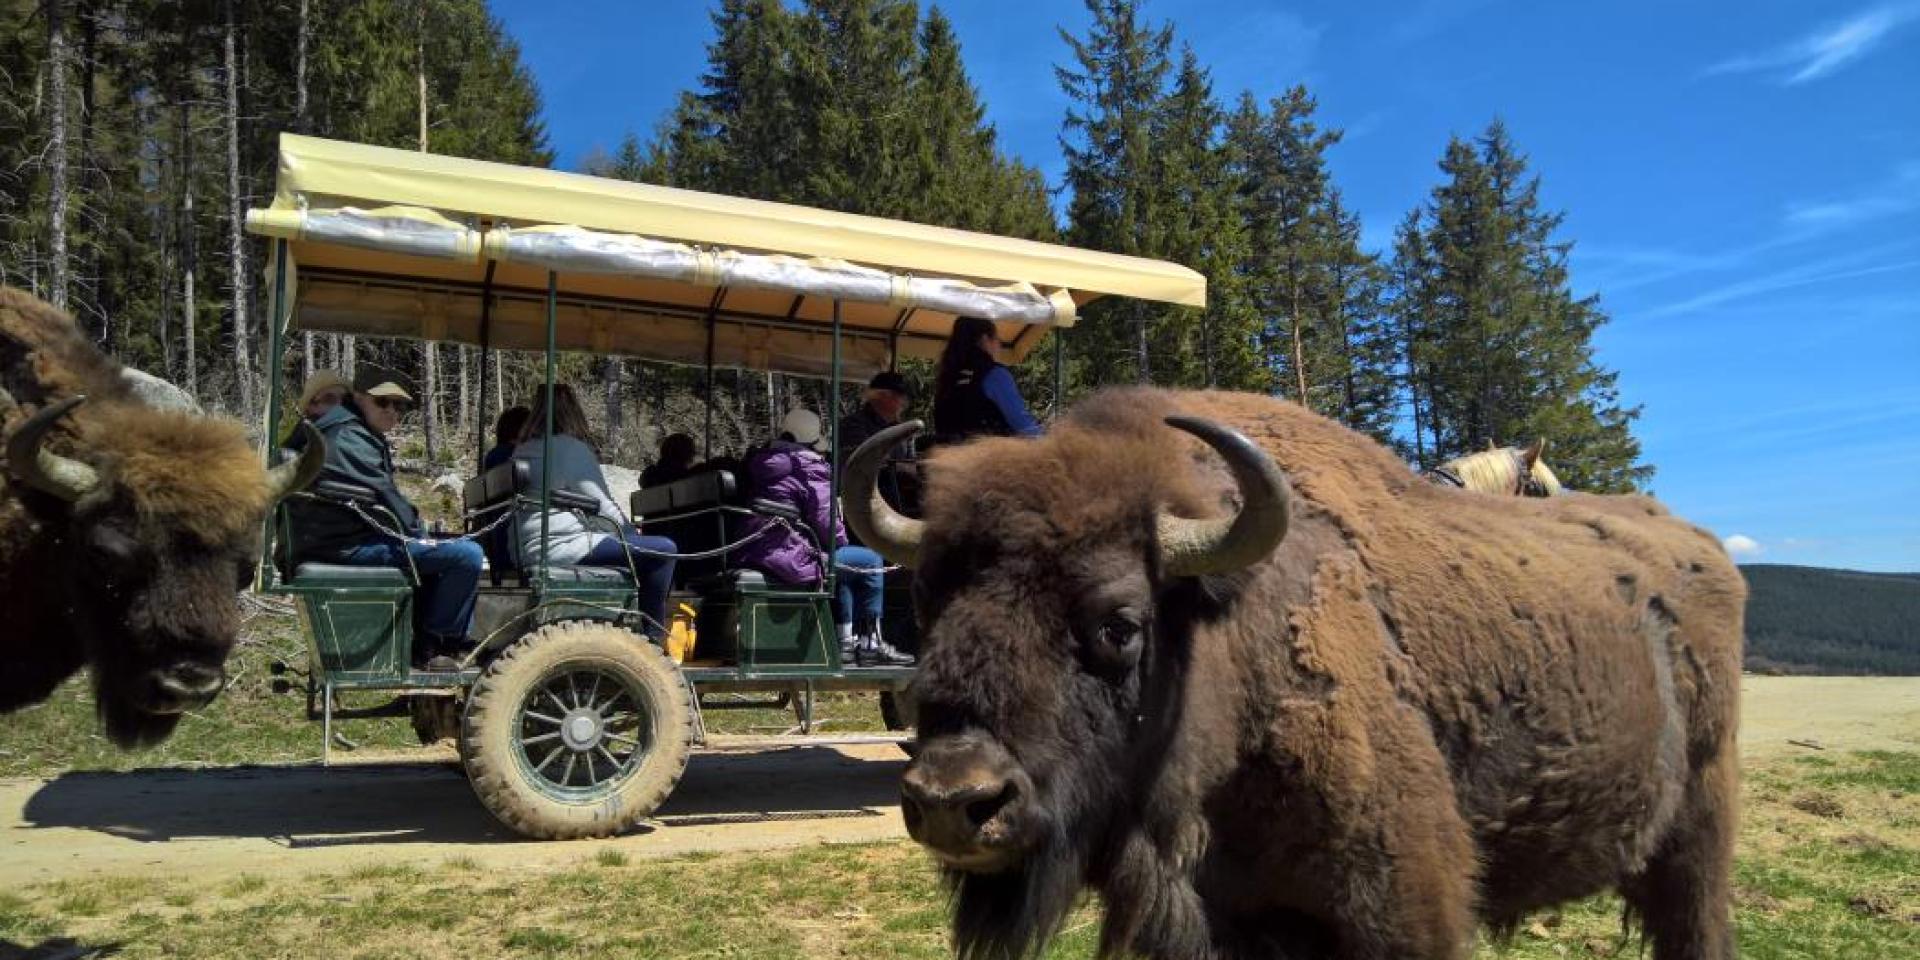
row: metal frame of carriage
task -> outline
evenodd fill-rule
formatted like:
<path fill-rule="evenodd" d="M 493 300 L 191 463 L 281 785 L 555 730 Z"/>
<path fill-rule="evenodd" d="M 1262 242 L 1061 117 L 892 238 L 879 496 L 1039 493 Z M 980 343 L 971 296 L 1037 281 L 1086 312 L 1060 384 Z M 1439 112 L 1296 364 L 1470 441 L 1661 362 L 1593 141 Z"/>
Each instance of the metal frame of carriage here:
<path fill-rule="evenodd" d="M 560 350 L 619 355 L 704 367 L 780 371 L 845 383 L 912 357 L 936 358 L 957 315 L 989 316 L 1015 360 L 1031 352 L 1050 328 L 1071 325 L 1079 306 L 1106 294 L 1204 306 L 1205 279 L 1179 265 L 869 217 L 286 134 L 280 144 L 278 188 L 270 206 L 248 212 L 248 231 L 269 240 L 269 437 L 281 425 L 287 335 L 305 331 L 463 343 L 481 348 L 481 409 L 487 409 L 487 359 L 494 348 L 544 352 L 549 393 Z M 723 531 L 720 574 L 692 587 L 700 608 L 698 655 L 721 662 L 677 664 L 641 635 L 633 579 L 627 571 L 539 564 L 483 581 L 472 635 L 481 642 L 457 674 L 411 669 L 413 571 L 309 564 L 284 571 L 272 560 L 291 535 L 281 513 L 268 528 L 259 588 L 294 598 L 308 645 L 308 706 L 330 744 L 338 691 L 391 691 L 393 703 L 351 716 L 410 713 L 423 738 L 452 735 L 481 802 L 513 830 L 545 839 L 605 835 L 631 827 L 667 798 L 695 745 L 706 741 L 700 713 L 716 696 L 775 695 L 810 733 L 812 694 L 828 690 L 880 691 L 890 727 L 905 723 L 900 702 L 913 670 L 841 665 L 825 590 L 792 589 L 725 566 Z M 632 518 L 645 524 L 704 523 L 774 507 L 739 500 L 724 478 L 709 475 L 635 493 Z M 580 508 L 512 463 L 470 480 L 465 491 L 469 532 L 519 508 Z M 387 526 L 363 491 L 323 484 L 309 495 Z M 889 636 L 912 630 L 908 601 L 889 584 Z M 825 419 L 837 449 L 838 388 Z"/>

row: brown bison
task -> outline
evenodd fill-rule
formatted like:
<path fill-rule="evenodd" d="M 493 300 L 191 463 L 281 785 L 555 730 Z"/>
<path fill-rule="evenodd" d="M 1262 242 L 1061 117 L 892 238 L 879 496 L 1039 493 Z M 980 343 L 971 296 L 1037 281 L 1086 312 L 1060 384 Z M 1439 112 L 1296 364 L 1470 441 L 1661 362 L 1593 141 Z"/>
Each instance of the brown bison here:
<path fill-rule="evenodd" d="M 301 460 L 267 471 L 238 422 L 154 407 L 139 401 L 117 364 L 92 347 L 67 316 L 17 290 L 0 288 L 0 433 L 5 439 L 0 498 L 0 713 L 40 701 L 84 664 L 91 667 L 98 709 L 108 736 L 122 746 L 150 745 L 168 736 L 183 711 L 207 703 L 224 685 L 223 664 L 239 629 L 235 592 L 246 587 L 257 560 L 262 519 L 275 499 L 305 486 L 324 464 L 325 448 L 314 434 Z"/>
<path fill-rule="evenodd" d="M 1086 885 L 1099 891 L 1106 907 L 1100 950 L 1161 958 L 1316 957 L 1463 960 L 1479 925 L 1508 931 L 1531 911 L 1601 890 L 1619 890 L 1664 960 L 1731 959 L 1728 873 L 1738 784 L 1734 746 L 1744 584 L 1717 541 L 1642 497 L 1493 498 L 1429 484 L 1377 444 L 1291 403 L 1237 394 L 1128 391 L 1093 397 L 1038 440 L 989 440 L 934 457 L 923 522 L 893 514 L 870 490 L 876 460 L 918 425 L 879 433 L 848 463 L 850 525 L 886 557 L 913 567 L 924 651 L 917 680 L 919 750 L 902 783 L 908 830 L 933 853 L 954 886 L 954 941 L 963 957 L 1018 957 L 1038 952 Z"/>

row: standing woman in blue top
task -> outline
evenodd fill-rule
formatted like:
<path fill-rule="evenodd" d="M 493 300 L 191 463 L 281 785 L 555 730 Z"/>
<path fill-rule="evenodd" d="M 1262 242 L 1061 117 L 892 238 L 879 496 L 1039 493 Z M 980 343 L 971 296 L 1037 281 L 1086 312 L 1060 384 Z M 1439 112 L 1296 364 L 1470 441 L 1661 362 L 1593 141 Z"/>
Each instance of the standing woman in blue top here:
<path fill-rule="evenodd" d="M 1012 374 L 999 360 L 1001 345 L 992 322 L 981 318 L 959 317 L 942 354 L 936 378 L 933 416 L 936 441 L 946 443 L 958 442 L 978 436 L 1036 436 L 1041 430 L 1020 396 Z"/>

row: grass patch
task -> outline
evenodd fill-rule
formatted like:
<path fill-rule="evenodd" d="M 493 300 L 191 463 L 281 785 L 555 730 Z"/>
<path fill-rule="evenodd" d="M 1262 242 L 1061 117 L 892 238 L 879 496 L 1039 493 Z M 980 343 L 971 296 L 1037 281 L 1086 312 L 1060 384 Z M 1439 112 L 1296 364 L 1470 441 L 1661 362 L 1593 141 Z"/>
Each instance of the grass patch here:
<path fill-rule="evenodd" d="M 90 946 L 112 945 L 127 959 L 188 956 L 217 960 L 270 956 L 415 957 L 438 960 L 483 956 L 555 958 L 676 956 L 776 960 L 837 956 L 935 958 L 948 957 L 946 892 L 925 857 L 908 843 L 820 847 L 776 853 L 705 855 L 670 861 L 639 860 L 607 847 L 569 869 L 497 873 L 461 856 L 431 866 L 381 865 L 326 876 L 242 877 L 212 886 L 186 878 L 135 878 L 67 881 L 0 893 L 0 939 L 28 946 L 66 937 Z M 1903 754 L 1863 754 L 1809 764 L 1784 760 L 1750 772 L 1733 902 L 1743 957 L 1752 960 L 1920 956 L 1920 827 L 1912 823 L 1910 778 L 1920 759 Z M 1477 960 L 1510 960 L 1643 955 L 1621 932 L 1618 899 L 1599 896 L 1530 918 L 1509 943 L 1482 945 Z M 1090 898 L 1073 913 L 1046 958 L 1091 958 L 1098 938 L 1099 904 Z M 1815 795 L 1832 801 L 1838 812 L 1804 809 Z"/>

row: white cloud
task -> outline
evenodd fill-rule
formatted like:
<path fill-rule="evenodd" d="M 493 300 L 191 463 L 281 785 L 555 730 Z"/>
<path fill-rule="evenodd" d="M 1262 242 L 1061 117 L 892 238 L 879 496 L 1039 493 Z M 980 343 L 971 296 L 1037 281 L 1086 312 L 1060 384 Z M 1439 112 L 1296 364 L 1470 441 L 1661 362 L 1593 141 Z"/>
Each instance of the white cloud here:
<path fill-rule="evenodd" d="M 1735 558 L 1747 558 L 1756 557 L 1763 553 L 1763 548 L 1756 540 L 1743 534 L 1735 534 L 1724 538 L 1723 544 L 1728 553 Z"/>
<path fill-rule="evenodd" d="M 1909 162 L 1900 166 L 1890 180 L 1862 193 L 1846 199 L 1811 203 L 1796 203 L 1789 206 L 1784 219 L 1790 226 L 1820 229 L 1846 226 L 1900 214 L 1920 206 L 1920 162 Z"/>
<path fill-rule="evenodd" d="M 1739 56 L 1708 67 L 1704 72 L 1709 75 L 1790 70 L 1780 81 L 1783 85 L 1794 86 L 1824 77 L 1871 51 L 1890 33 L 1920 16 L 1920 3 L 1883 4 L 1867 10 L 1839 23 L 1827 25 L 1781 47 L 1761 53 Z"/>

